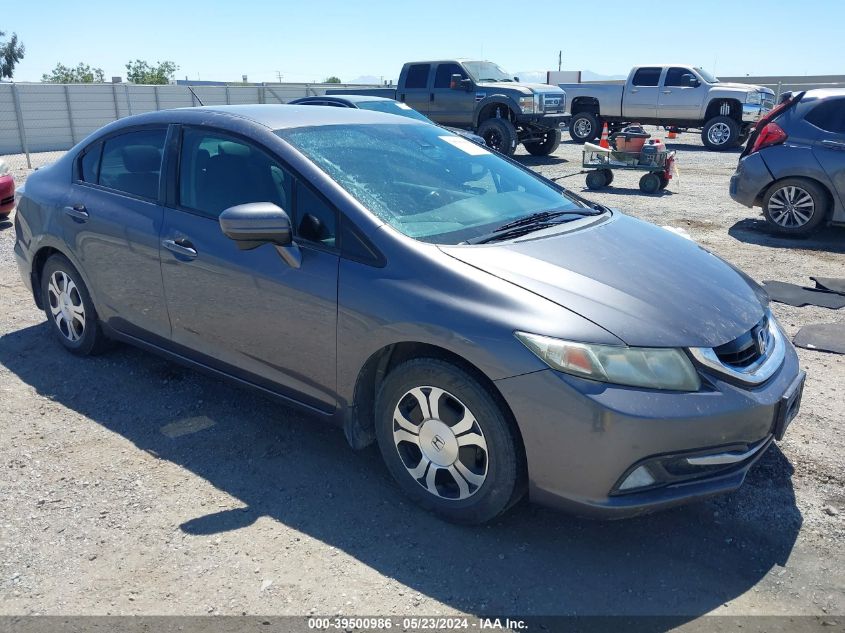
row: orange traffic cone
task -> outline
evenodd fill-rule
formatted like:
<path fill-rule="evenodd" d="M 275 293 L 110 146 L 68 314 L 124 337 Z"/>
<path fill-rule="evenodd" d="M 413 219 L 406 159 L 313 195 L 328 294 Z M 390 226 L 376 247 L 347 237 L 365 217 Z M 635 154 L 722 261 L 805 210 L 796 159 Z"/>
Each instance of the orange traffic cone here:
<path fill-rule="evenodd" d="M 667 139 L 673 139 L 677 138 L 677 133 L 675 129 L 673 128 L 669 128 Z"/>
<path fill-rule="evenodd" d="M 609 137 L 608 132 L 608 126 L 607 122 L 604 122 L 603 129 L 600 141 L 599 146 L 603 148 L 610 149 L 608 138 Z"/>

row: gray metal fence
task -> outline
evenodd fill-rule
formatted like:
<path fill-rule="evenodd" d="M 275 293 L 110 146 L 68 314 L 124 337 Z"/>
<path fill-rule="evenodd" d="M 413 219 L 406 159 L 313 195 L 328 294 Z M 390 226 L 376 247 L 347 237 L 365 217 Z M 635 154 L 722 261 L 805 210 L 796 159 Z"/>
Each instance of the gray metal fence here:
<path fill-rule="evenodd" d="M 108 123 L 129 115 L 164 109 L 200 105 L 283 103 L 302 96 L 324 94 L 327 88 L 368 87 L 349 84 L 285 84 L 250 86 L 203 86 L 111 84 L 82 84 L 0 83 L 0 156 L 21 181 L 29 170 L 52 161 L 89 134 Z"/>

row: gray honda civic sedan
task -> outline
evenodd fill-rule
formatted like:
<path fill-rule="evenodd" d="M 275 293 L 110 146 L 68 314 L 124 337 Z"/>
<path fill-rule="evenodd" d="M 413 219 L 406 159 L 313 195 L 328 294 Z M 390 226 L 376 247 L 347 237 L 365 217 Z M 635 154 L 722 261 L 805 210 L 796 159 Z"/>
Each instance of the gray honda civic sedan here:
<path fill-rule="evenodd" d="M 739 488 L 749 468 L 784 431 L 798 410 L 804 379 L 795 351 L 768 308 L 764 291 L 744 274 L 688 239 L 590 202 L 512 161 L 432 124 L 356 109 L 255 105 L 161 111 L 122 119 L 92 134 L 53 165 L 31 174 L 19 202 L 15 250 L 20 271 L 58 342 L 75 354 L 103 351 L 110 340 L 124 341 L 251 388 L 335 422 L 355 449 L 377 441 L 386 465 L 404 492 L 422 506 L 454 522 L 477 523 L 493 519 L 523 497 L 597 516 L 629 516 Z"/>

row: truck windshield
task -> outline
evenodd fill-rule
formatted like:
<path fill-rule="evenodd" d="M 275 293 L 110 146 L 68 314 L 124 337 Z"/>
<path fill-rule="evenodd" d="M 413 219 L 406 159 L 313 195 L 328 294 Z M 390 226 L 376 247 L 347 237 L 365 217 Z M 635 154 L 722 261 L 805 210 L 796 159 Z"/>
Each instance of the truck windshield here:
<path fill-rule="evenodd" d="M 704 81 L 708 83 L 719 83 L 720 80 L 712 74 L 700 67 L 696 67 L 695 69 Z"/>
<path fill-rule="evenodd" d="M 475 82 L 513 82 L 513 77 L 504 71 L 496 63 L 485 61 L 462 62 L 464 67 L 471 76 Z"/>
<path fill-rule="evenodd" d="M 356 104 L 359 109 L 370 110 L 392 114 L 430 123 L 431 121 L 425 116 L 404 103 L 391 100 L 374 100 L 372 101 L 361 101 Z"/>
<path fill-rule="evenodd" d="M 444 244 L 457 244 L 483 236 L 509 222 L 544 212 L 573 211 L 573 219 L 585 213 L 586 206 L 530 171 L 497 155 L 470 141 L 433 125 L 400 122 L 395 124 L 331 125 L 277 130 L 276 134 L 296 148 L 380 219 L 402 233 L 421 241 Z"/>

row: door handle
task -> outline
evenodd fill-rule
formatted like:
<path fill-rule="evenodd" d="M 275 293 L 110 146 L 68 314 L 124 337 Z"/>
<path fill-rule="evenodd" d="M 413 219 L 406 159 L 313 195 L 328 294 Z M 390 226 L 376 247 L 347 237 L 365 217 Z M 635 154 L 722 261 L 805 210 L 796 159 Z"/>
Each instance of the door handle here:
<path fill-rule="evenodd" d="M 76 204 L 72 206 L 68 206 L 64 207 L 64 213 L 72 218 L 76 221 L 81 222 L 86 222 L 89 218 L 89 214 L 85 206 L 81 204 Z"/>
<path fill-rule="evenodd" d="M 639 89 L 631 89 L 630 93 L 635 93 L 639 92 Z"/>
<path fill-rule="evenodd" d="M 823 140 L 822 143 L 825 147 L 836 150 L 845 151 L 845 142 L 836 141 L 830 140 Z"/>
<path fill-rule="evenodd" d="M 192 243 L 186 239 L 182 239 L 172 240 L 168 239 L 162 241 L 162 246 L 177 255 L 191 259 L 196 258 L 198 254 Z"/>
<path fill-rule="evenodd" d="M 664 89 L 663 94 L 670 94 L 673 92 L 670 90 L 665 90 Z"/>

